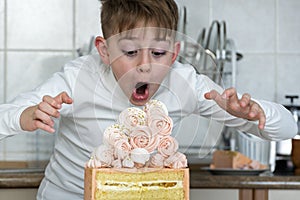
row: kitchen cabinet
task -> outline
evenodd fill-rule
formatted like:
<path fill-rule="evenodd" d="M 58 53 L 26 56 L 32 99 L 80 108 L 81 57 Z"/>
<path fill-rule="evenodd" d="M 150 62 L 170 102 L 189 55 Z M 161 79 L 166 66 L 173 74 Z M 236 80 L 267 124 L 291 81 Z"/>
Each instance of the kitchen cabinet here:
<path fill-rule="evenodd" d="M 269 200 L 298 200 L 300 195 L 300 190 L 291 190 L 285 189 L 287 190 L 269 190 Z"/>
<path fill-rule="evenodd" d="M 191 189 L 190 192 L 190 200 L 221 200 L 219 199 L 226 200 L 237 200 L 239 195 L 239 193 L 238 189 Z"/>
<path fill-rule="evenodd" d="M 37 189 L 38 188 L 21 188 L 11 189 L 8 188 L 4 189 L 0 189 L 0 199 L 3 200 L 32 200 L 36 199 Z"/>
<path fill-rule="evenodd" d="M 238 200 L 239 198 L 239 190 L 237 189 L 191 189 L 190 192 L 190 200 L 221 200 L 219 199 L 226 200 Z M 274 189 L 268 191 L 268 199 L 271 200 L 298 200 L 300 195 L 300 190 L 284 189 L 285 190 L 281 189 L 274 190 Z M 258 199 L 263 199 L 263 197 L 259 195 Z"/>
<path fill-rule="evenodd" d="M 192 197 L 200 195 L 199 196 L 199 200 L 201 197 L 201 189 L 214 189 L 217 193 L 210 193 L 213 195 L 218 195 L 218 190 L 222 190 L 226 192 L 226 189 L 231 190 L 235 190 L 236 192 L 235 196 L 232 196 L 231 200 L 283 200 L 281 199 L 290 200 L 294 200 L 299 199 L 300 191 L 300 176 L 290 175 L 284 176 L 275 174 L 270 176 L 267 175 L 263 176 L 252 176 L 216 175 L 210 175 L 210 174 L 200 170 L 191 170 L 190 174 L 191 176 L 191 188 L 196 190 L 200 189 L 197 195 L 197 191 L 195 194 L 191 193 Z M 208 197 L 207 200 L 213 200 L 215 197 Z M 227 198 L 225 192 L 221 199 Z"/>

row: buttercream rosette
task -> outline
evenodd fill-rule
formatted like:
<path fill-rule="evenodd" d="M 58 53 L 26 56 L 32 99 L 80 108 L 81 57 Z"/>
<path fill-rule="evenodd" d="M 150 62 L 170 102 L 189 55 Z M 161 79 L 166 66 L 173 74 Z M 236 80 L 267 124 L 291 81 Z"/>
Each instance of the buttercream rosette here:
<path fill-rule="evenodd" d="M 124 129 L 124 127 L 119 125 L 120 124 L 114 124 L 105 129 L 104 134 L 103 133 L 104 140 L 103 140 L 105 145 L 109 145 L 114 146 L 116 141 L 123 139 L 127 139 L 126 132 Z"/>
<path fill-rule="evenodd" d="M 187 167 L 187 161 L 186 156 L 178 151 L 178 142 L 171 135 L 173 125 L 173 121 L 168 115 L 167 107 L 160 101 L 156 100 L 150 100 L 144 107 L 143 109 L 132 107 L 128 108 L 121 112 L 118 118 L 118 123 L 111 125 L 104 131 L 103 144 L 95 149 L 92 153 L 90 160 L 86 163 L 86 167 L 95 168 L 107 167 L 120 168 L 140 168 L 144 167 L 159 168 L 183 168 Z"/>
<path fill-rule="evenodd" d="M 130 107 L 122 111 L 119 116 L 118 120 L 119 124 L 123 126 L 130 131 L 137 126 L 141 126 L 146 125 L 146 114 L 142 109 L 134 107 Z"/>
<path fill-rule="evenodd" d="M 156 100 L 150 100 L 150 101 L 146 103 L 143 110 L 144 110 L 146 114 L 147 112 L 147 116 L 148 115 L 154 114 L 153 115 L 156 113 L 160 112 L 167 116 L 168 116 L 168 110 L 165 104 L 160 101 Z"/>
<path fill-rule="evenodd" d="M 149 116 L 148 125 L 154 135 L 158 135 L 164 137 L 162 136 L 167 136 L 171 134 L 172 132 L 173 123 L 172 119 L 168 116 L 163 114 L 164 113 L 156 113 L 156 115 L 152 115 L 150 118 Z"/>
<path fill-rule="evenodd" d="M 157 148 L 159 143 L 159 139 L 157 135 L 152 134 L 151 129 L 147 126 L 137 126 L 130 134 L 130 138 L 129 136 L 130 145 L 134 148 L 132 149 L 138 148 L 142 148 L 146 149 L 149 153 L 151 153 Z"/>
<path fill-rule="evenodd" d="M 167 158 L 168 157 L 174 154 L 175 154 L 178 149 L 178 142 L 173 137 L 169 136 L 166 136 L 162 138 L 161 139 L 158 146 L 158 151 L 162 156 Z"/>
<path fill-rule="evenodd" d="M 98 147 L 93 151 L 90 159 L 86 165 L 88 167 L 98 168 L 105 167 L 110 167 L 114 159 L 113 157 L 113 153 L 111 149 L 107 146 L 105 145 L 101 145 Z"/>

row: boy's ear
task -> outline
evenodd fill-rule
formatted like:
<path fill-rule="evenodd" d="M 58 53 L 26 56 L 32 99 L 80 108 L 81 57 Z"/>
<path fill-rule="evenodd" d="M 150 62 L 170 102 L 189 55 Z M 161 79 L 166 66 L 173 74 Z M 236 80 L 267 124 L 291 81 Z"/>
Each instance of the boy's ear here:
<path fill-rule="evenodd" d="M 108 65 L 110 64 L 109 60 L 109 56 L 108 51 L 106 44 L 106 40 L 102 37 L 101 36 L 97 36 L 95 39 L 95 47 L 96 47 L 99 54 L 104 64 Z"/>
<path fill-rule="evenodd" d="M 174 49 L 172 58 L 172 62 L 173 64 L 176 60 L 179 54 L 180 50 L 180 42 L 176 42 L 174 45 Z"/>

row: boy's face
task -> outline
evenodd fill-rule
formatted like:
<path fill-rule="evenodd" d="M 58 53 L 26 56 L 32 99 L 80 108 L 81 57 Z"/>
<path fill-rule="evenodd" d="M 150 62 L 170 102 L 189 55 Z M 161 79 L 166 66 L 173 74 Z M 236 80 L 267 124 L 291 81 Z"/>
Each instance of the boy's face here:
<path fill-rule="evenodd" d="M 157 33 L 162 29 L 154 28 L 140 28 L 138 29 L 134 29 L 114 36 L 105 41 L 105 47 L 103 47 L 105 55 L 99 51 L 100 54 L 105 63 L 110 65 L 115 77 L 117 80 L 120 86 L 132 104 L 140 106 L 145 104 L 154 94 L 158 89 L 162 81 L 168 72 L 171 66 L 176 59 L 180 48 L 179 43 L 174 43 L 174 39 L 170 36 Z M 159 37 L 159 35 L 163 36 L 165 37 Z"/>

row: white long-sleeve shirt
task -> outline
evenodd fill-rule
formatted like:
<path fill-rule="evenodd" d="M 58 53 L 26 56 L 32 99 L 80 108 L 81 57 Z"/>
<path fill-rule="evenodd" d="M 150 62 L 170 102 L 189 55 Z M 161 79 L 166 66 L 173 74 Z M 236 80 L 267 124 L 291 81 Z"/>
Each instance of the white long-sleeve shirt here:
<path fill-rule="evenodd" d="M 44 95 L 55 96 L 65 90 L 74 101 L 71 105 L 64 104 L 60 111 L 59 128 L 53 154 L 45 172 L 45 177 L 40 186 L 37 199 L 83 199 L 84 183 L 84 165 L 93 149 L 102 143 L 102 136 L 105 128 L 115 123 L 120 112 L 131 105 L 117 83 L 111 70 L 101 63 L 99 56 L 95 54 L 79 58 L 65 65 L 63 71 L 56 73 L 48 80 L 33 91 L 21 94 L 11 102 L 7 104 L 0 105 L 0 138 L 22 133 L 20 125 L 20 116 L 25 108 L 40 103 Z M 235 117 L 228 114 L 217 105 L 214 101 L 206 100 L 203 94 L 214 88 L 221 92 L 222 88 L 217 85 L 206 76 L 196 74 L 193 67 L 175 62 L 170 71 L 153 98 L 161 101 L 166 104 L 170 116 L 173 120 L 175 125 L 187 115 L 196 114 L 222 122 L 228 126 L 235 127 L 243 131 L 251 133 L 265 139 L 276 140 L 286 139 L 294 137 L 297 132 L 297 127 L 291 114 L 281 105 L 265 101 L 257 101 L 263 109 L 267 119 L 265 128 L 262 132 L 257 128 L 257 123 Z"/>

